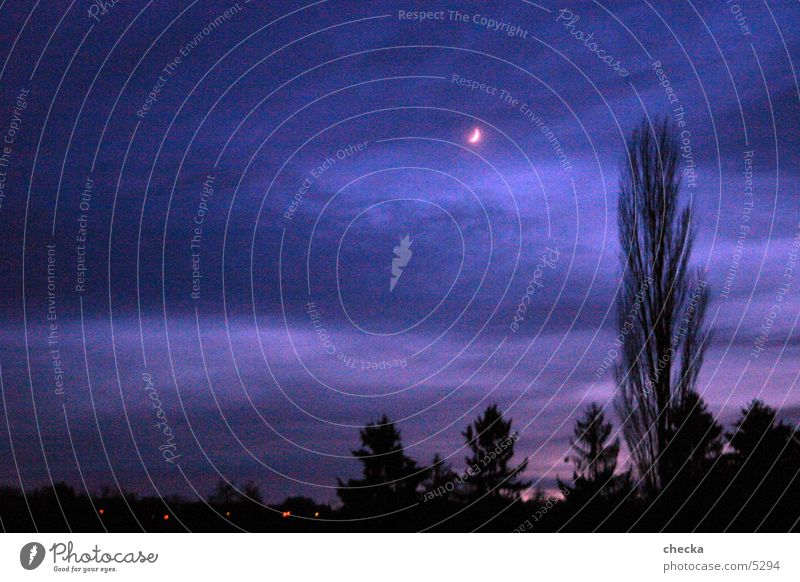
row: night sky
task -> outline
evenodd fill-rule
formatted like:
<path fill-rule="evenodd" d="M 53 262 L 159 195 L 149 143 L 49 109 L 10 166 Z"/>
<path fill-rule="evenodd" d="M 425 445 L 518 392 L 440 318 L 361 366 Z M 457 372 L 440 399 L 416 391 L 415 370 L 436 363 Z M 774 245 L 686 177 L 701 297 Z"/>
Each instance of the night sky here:
<path fill-rule="evenodd" d="M 204 496 L 221 479 L 257 482 L 270 503 L 298 494 L 332 502 L 337 479 L 357 476 L 358 429 L 384 413 L 397 422 L 409 455 L 426 465 L 437 451 L 457 468 L 464 467 L 463 428 L 490 403 L 498 402 L 520 432 L 517 455 L 531 455 L 527 476 L 549 491 L 571 468 L 564 462 L 573 421 L 590 401 L 604 405 L 615 424 L 613 375 L 605 362 L 614 347 L 614 304 L 620 273 L 615 201 L 626 139 L 642 119 L 668 118 L 679 128 L 684 166 L 683 193 L 691 203 L 697 236 L 692 262 L 711 289 L 708 323 L 714 331 L 699 388 L 720 422 L 729 427 L 742 405 L 759 396 L 794 425 L 800 418 L 797 321 L 800 316 L 800 90 L 794 66 L 800 64 L 797 3 L 768 1 L 426 2 L 109 1 L 31 2 L 0 2 L 0 307 L 4 323 L 0 332 L 0 485 L 29 489 L 64 480 L 79 489 L 120 488 L 150 495 Z"/>

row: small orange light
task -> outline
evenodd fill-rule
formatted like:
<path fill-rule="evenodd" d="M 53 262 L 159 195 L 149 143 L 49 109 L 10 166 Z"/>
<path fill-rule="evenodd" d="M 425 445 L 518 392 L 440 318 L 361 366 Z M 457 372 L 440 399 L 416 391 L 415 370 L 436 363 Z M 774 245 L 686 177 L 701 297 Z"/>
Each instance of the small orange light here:
<path fill-rule="evenodd" d="M 319 517 L 320 513 L 319 515 L 319 512 L 315 512 L 314 515 L 314 517 Z"/>
<path fill-rule="evenodd" d="M 105 510 L 102 508 L 98 510 L 98 513 L 101 515 L 103 515 Z"/>
<path fill-rule="evenodd" d="M 169 514 L 164 514 L 163 516 L 163 520 L 166 521 L 169 519 Z"/>
<path fill-rule="evenodd" d="M 231 514 L 229 510 L 227 513 L 226 511 L 226 517 L 230 517 Z"/>
<path fill-rule="evenodd" d="M 283 512 L 282 513 L 282 517 L 285 518 L 292 516 L 290 511 L 285 511 Z"/>

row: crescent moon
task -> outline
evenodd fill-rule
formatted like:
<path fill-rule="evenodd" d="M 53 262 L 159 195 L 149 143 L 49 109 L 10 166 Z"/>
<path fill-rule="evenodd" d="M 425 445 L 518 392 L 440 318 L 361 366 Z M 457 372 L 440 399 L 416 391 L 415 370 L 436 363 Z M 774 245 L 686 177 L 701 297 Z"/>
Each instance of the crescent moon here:
<path fill-rule="evenodd" d="M 480 130 L 477 128 L 475 128 L 473 133 L 472 136 L 468 139 L 469 143 L 476 143 L 480 140 L 481 134 Z"/>

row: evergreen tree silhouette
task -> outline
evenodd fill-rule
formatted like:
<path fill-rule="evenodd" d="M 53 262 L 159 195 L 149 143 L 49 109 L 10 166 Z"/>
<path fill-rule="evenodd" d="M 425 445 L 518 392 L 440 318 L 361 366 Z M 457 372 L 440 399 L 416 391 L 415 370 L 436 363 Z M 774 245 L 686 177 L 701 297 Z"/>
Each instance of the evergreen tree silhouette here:
<path fill-rule="evenodd" d="M 662 490 L 653 506 L 649 518 L 654 521 L 653 528 L 677 531 L 690 531 L 699 527 L 699 521 L 718 498 L 724 488 L 724 463 L 719 463 L 724 444 L 722 426 L 717 423 L 703 400 L 693 391 L 689 391 L 673 409 L 667 429 L 667 444 L 662 465 Z"/>
<path fill-rule="evenodd" d="M 726 435 L 733 450 L 731 454 L 731 486 L 726 496 L 725 506 L 733 509 L 727 516 L 733 530 L 746 531 L 766 530 L 771 531 L 787 531 L 798 526 L 800 517 L 800 441 L 795 431 L 777 418 L 777 411 L 760 400 L 754 400 L 744 408 L 732 431 Z"/>
<path fill-rule="evenodd" d="M 463 478 L 450 467 L 437 452 L 433 458 L 427 475 L 421 486 L 419 497 L 420 501 L 420 525 L 433 526 L 435 531 L 460 531 L 458 520 L 451 519 L 452 515 L 460 508 L 464 498 Z"/>
<path fill-rule="evenodd" d="M 754 466 L 775 460 L 782 447 L 781 443 L 785 443 L 791 436 L 791 429 L 782 422 L 777 422 L 777 413 L 775 409 L 767 405 L 762 400 L 754 399 L 741 411 L 741 415 L 734 425 L 734 430 L 726 435 L 731 446 L 734 450 L 735 460 L 740 464 L 747 462 L 752 462 Z"/>
<path fill-rule="evenodd" d="M 564 496 L 565 516 L 569 521 L 566 530 L 591 531 L 608 521 L 607 529 L 615 529 L 619 520 L 625 515 L 611 516 L 615 519 L 608 520 L 610 512 L 617 510 L 617 505 L 624 503 L 632 485 L 629 470 L 619 475 L 616 474 L 620 442 L 618 438 L 609 442 L 613 429 L 612 424 L 607 421 L 602 410 L 595 402 L 585 409 L 583 416 L 576 421 L 570 441 L 572 452 L 565 459 L 573 465 L 572 485 L 568 485 L 558 479 L 559 488 Z"/>
<path fill-rule="evenodd" d="M 620 442 L 618 438 L 608 442 L 614 427 L 605 418 L 603 411 L 596 403 L 592 403 L 585 411 L 583 417 L 577 420 L 570 441 L 572 453 L 565 459 L 573 464 L 573 487 L 559 483 L 570 493 L 599 494 L 609 496 L 618 493 L 629 479 L 629 474 L 616 475 L 618 453 L 620 448 Z"/>
<path fill-rule="evenodd" d="M 673 408 L 668 429 L 668 451 L 665 464 L 665 475 L 668 482 L 672 481 L 675 487 L 675 481 L 684 480 L 690 482 L 697 482 L 705 476 L 716 459 L 721 455 L 723 447 L 723 428 L 715 420 L 705 403 L 695 391 L 689 391 L 679 404 Z"/>
<path fill-rule="evenodd" d="M 342 512 L 347 515 L 365 517 L 379 516 L 412 506 L 417 503 L 417 490 L 420 484 L 426 477 L 426 471 L 419 468 L 414 460 L 405 455 L 400 433 L 385 414 L 377 423 L 370 424 L 359 432 L 363 447 L 351 453 L 362 462 L 363 472 L 363 479 L 350 479 L 345 483 L 340 480 L 337 494 L 343 503 Z"/>
<path fill-rule="evenodd" d="M 512 467 L 515 443 L 519 436 L 517 432 L 511 433 L 512 419 L 505 420 L 497 406 L 492 404 L 462 433 L 472 454 L 466 458 L 468 477 L 466 481 L 471 498 L 504 499 L 516 499 L 520 492 L 530 487 L 531 483 L 520 479 L 518 475 L 526 470 L 528 463 L 527 459 Z"/>
<path fill-rule="evenodd" d="M 422 498 L 430 497 L 430 492 L 440 492 L 444 491 L 444 493 L 435 496 L 435 499 L 443 497 L 451 501 L 455 500 L 458 496 L 459 490 L 459 477 L 449 464 L 444 461 L 440 455 L 436 453 L 431 461 L 431 465 L 426 478 L 422 484 Z"/>

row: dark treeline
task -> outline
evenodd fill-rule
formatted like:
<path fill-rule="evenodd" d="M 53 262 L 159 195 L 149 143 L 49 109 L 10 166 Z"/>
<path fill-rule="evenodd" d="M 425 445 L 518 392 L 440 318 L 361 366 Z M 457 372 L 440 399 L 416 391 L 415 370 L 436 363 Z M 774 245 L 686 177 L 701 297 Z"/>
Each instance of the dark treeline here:
<path fill-rule="evenodd" d="M 572 465 L 572 477 L 558 481 L 558 490 L 548 493 L 521 477 L 528 460 L 514 461 L 517 435 L 496 406 L 491 406 L 463 432 L 468 453 L 461 468 L 454 469 L 437 454 L 425 468 L 404 453 L 400 432 L 386 416 L 361 431 L 361 448 L 353 452 L 363 465 L 363 477 L 340 483 L 336 507 L 320 504 L 307 497 L 290 497 L 277 506 L 263 503 L 258 487 L 252 483 L 238 485 L 222 482 L 201 501 L 113 494 L 107 490 L 88 497 L 61 483 L 22 494 L 19 489 L 0 489 L 0 518 L 5 531 L 328 531 L 499 531 L 503 532 L 604 531 L 797 531 L 800 518 L 800 440 L 796 431 L 776 418 L 776 411 L 755 399 L 726 433 L 706 410 L 698 412 L 698 421 L 686 424 L 677 437 L 680 443 L 703 441 L 710 425 L 713 455 L 687 455 L 660 489 L 652 492 L 632 469 L 618 467 L 620 441 L 601 407 L 592 403 L 574 425 L 571 452 L 567 459 Z"/>
<path fill-rule="evenodd" d="M 221 483 L 204 501 L 99 494 L 79 495 L 64 484 L 23 494 L 15 489 L 0 490 L 0 518 L 5 531 L 138 531 L 288 531 L 712 531 L 797 531 L 800 511 L 800 434 L 777 418 L 777 411 L 754 399 L 726 432 L 704 401 L 699 375 L 712 332 L 704 324 L 710 292 L 703 273 L 690 267 L 694 235 L 691 205 L 682 202 L 680 140 L 668 121 L 645 122 L 631 134 L 620 173 L 618 214 L 621 284 L 616 296 L 617 333 L 608 358 L 617 392 L 611 410 L 592 403 L 574 425 L 567 461 L 572 464 L 572 475 L 558 482 L 558 491 L 547 491 L 525 477 L 529 459 L 514 455 L 519 436 L 497 405 L 490 406 L 462 432 L 467 455 L 455 467 L 438 455 L 424 464 L 406 455 L 398 428 L 386 416 L 360 430 L 361 447 L 352 452 L 362 465 L 362 477 L 338 482 L 338 502 L 333 508 L 302 497 L 289 498 L 275 508 L 263 505 L 257 485 Z M 619 457 L 623 440 L 631 459 L 622 466 Z M 611 412 L 616 414 L 619 430 L 613 429 Z"/>

